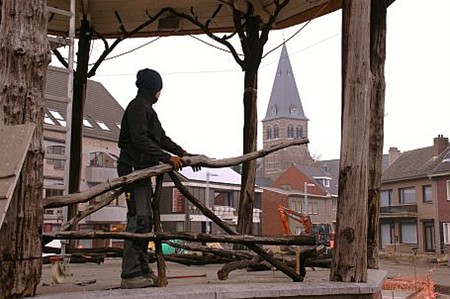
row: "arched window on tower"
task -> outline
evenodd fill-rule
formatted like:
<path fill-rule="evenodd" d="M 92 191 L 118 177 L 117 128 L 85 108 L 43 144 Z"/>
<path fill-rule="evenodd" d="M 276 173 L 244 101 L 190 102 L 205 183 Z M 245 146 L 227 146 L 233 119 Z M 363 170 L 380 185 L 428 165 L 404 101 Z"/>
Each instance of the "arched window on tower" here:
<path fill-rule="evenodd" d="M 287 138 L 294 138 L 294 128 L 292 124 L 289 124 L 287 128 Z"/>
<path fill-rule="evenodd" d="M 269 140 L 273 138 L 272 135 L 272 127 L 270 126 L 268 126 L 266 132 L 266 139 Z"/>
<path fill-rule="evenodd" d="M 274 125 L 273 134 L 273 138 L 277 139 L 278 137 L 279 139 L 279 130 L 278 125 Z"/>
<path fill-rule="evenodd" d="M 296 138 L 302 138 L 303 136 L 303 128 L 301 127 L 297 127 L 296 130 Z"/>

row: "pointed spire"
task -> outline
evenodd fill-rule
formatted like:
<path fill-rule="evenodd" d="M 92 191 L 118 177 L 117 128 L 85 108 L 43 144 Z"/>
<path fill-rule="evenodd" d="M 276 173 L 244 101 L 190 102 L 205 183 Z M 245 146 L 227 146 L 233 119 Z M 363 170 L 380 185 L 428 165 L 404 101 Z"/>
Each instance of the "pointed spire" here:
<path fill-rule="evenodd" d="M 275 119 L 284 118 L 303 120 L 308 120 L 304 113 L 291 65 L 285 43 L 283 45 L 277 70 L 265 118 L 262 120 L 263 122 Z"/>

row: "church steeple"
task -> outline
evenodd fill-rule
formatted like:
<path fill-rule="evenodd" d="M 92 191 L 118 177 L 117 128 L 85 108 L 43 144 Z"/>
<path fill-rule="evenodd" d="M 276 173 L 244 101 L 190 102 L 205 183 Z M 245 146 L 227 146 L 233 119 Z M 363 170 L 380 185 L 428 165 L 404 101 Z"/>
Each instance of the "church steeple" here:
<path fill-rule="evenodd" d="M 308 119 L 305 115 L 295 80 L 286 45 L 283 45 L 267 110 L 265 117 L 262 121 L 263 125 L 263 148 L 269 148 L 280 142 L 309 136 L 308 135 Z M 309 153 L 307 145 L 292 147 L 267 155 L 263 160 L 263 166 L 259 171 L 261 177 L 275 178 L 287 169 L 291 164 L 296 163 L 306 165 L 313 165 L 314 162 Z"/>
<path fill-rule="evenodd" d="M 308 118 L 305 116 L 292 69 L 286 46 L 285 43 L 282 48 L 281 54 L 270 98 L 265 117 L 261 122 L 266 122 L 271 120 L 283 118 L 288 119 L 295 119 L 308 121 Z"/>

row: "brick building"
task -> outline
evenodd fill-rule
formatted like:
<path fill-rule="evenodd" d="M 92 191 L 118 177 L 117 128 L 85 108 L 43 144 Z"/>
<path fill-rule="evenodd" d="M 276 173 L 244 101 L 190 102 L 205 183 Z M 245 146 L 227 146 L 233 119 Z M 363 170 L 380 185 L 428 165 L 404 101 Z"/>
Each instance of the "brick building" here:
<path fill-rule="evenodd" d="M 418 252 L 423 253 L 441 254 L 450 252 L 450 146 L 448 138 L 440 135 L 434 139 L 433 146 L 408 151 L 401 153 L 396 147 L 389 150 L 390 166 L 383 172 L 381 198 L 380 231 L 380 245 L 382 249 L 411 253 L 412 248 L 418 248 Z"/>

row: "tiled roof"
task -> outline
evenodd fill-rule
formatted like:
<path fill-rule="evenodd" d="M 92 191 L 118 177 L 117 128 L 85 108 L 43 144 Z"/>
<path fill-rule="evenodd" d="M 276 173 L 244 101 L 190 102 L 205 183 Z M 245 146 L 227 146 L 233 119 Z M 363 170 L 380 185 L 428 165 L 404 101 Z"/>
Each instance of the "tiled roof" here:
<path fill-rule="evenodd" d="M 87 123 L 83 127 L 83 136 L 113 141 L 117 142 L 120 130 L 119 126 L 124 110 L 120 105 L 101 83 L 92 80 L 88 80 L 86 98 L 83 116 Z M 68 74 L 65 69 L 53 67 L 49 66 L 47 73 L 47 79 L 45 93 L 46 101 L 45 105 L 46 111 L 46 115 L 53 121 L 54 125 L 46 123 L 44 128 L 59 130 L 63 125 L 51 111 L 57 111 L 66 121 L 66 110 L 67 104 L 55 99 L 60 98 L 67 98 L 67 88 Z"/>
<path fill-rule="evenodd" d="M 433 169 L 432 175 L 436 175 L 445 174 L 447 175 L 450 174 L 450 147 L 449 147 L 445 150 L 444 151 L 445 155 L 443 155 L 442 159 L 438 165 Z"/>
<path fill-rule="evenodd" d="M 295 167 L 301 172 L 313 180 L 317 182 L 316 185 L 319 186 L 327 192 L 331 194 L 332 195 L 337 195 L 338 193 L 338 176 L 333 176 L 329 169 L 323 165 L 321 167 L 317 167 L 298 164 L 294 164 Z M 323 186 L 316 181 L 317 178 L 329 178 L 330 180 L 330 186 L 328 187 Z"/>
<path fill-rule="evenodd" d="M 450 146 L 439 155 L 435 155 L 435 150 L 433 146 L 429 147 L 421 148 L 404 152 L 383 172 L 382 181 L 384 182 L 419 178 L 428 176 L 433 173 L 438 166 L 442 164 L 443 158 L 449 154 Z M 446 167 L 445 163 L 442 167 Z"/>

